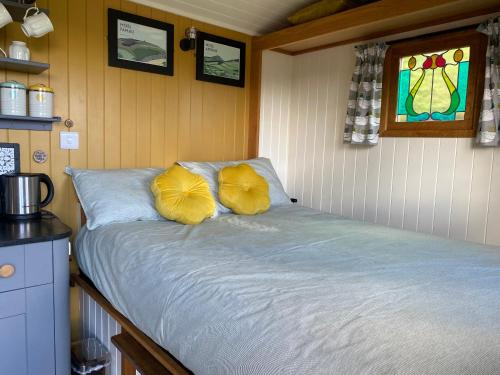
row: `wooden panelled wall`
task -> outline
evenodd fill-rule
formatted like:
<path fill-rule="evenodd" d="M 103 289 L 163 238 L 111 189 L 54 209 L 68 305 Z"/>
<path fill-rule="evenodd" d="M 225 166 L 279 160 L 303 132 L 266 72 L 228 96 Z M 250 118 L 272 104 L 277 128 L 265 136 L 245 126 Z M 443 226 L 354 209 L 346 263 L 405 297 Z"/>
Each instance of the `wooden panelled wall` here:
<path fill-rule="evenodd" d="M 241 159 L 247 157 L 248 139 L 248 110 L 251 37 L 130 2 L 117 0 L 37 0 L 39 6 L 48 8 L 56 31 L 39 39 L 27 39 L 33 60 L 51 63 L 51 70 L 37 76 L 0 70 L 0 81 L 13 79 L 27 84 L 44 83 L 55 89 L 55 113 L 64 119 L 70 118 L 76 123 L 72 131 L 80 132 L 80 149 L 69 151 L 59 149 L 59 132 L 67 129 L 59 123 L 52 132 L 0 130 L 0 142 L 15 142 L 21 145 L 21 171 L 47 173 L 52 177 L 56 191 L 54 200 L 49 208 L 75 229 L 78 221 L 78 210 L 75 196 L 70 180 L 63 172 L 66 165 L 78 168 L 104 168 L 167 167 L 177 160 L 216 160 Z M 107 11 L 109 7 L 171 23 L 175 25 L 174 77 L 107 67 Z M 247 46 L 246 89 L 195 81 L 195 51 L 183 52 L 178 45 L 186 28 L 193 25 L 203 31 L 246 42 Z M 12 40 L 26 40 L 18 22 L 0 30 L 0 46 L 8 46 Z M 49 153 L 49 160 L 44 164 L 36 164 L 32 158 L 32 152 L 39 149 Z"/>
<path fill-rule="evenodd" d="M 379 145 L 372 147 L 354 146 L 343 144 L 343 133 L 349 85 L 355 60 L 353 46 L 348 45 L 293 57 L 271 52 L 264 52 L 262 79 L 260 137 L 259 154 L 271 157 L 290 195 L 298 198 L 303 205 L 370 222 L 457 239 L 496 245 L 500 245 L 500 148 L 475 148 L 471 138 L 450 139 L 438 138 L 382 138 Z"/>

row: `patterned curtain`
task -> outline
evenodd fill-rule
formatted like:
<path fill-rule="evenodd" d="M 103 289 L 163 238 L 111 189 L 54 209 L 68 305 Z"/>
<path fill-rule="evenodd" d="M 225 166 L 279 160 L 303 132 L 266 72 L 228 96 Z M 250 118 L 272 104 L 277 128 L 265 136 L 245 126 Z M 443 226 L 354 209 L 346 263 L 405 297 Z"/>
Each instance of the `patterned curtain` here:
<path fill-rule="evenodd" d="M 486 58 L 485 81 L 483 98 L 476 141 L 483 146 L 498 146 L 500 143 L 500 103 L 499 99 L 500 83 L 500 78 L 499 74 L 500 68 L 500 18 L 489 20 L 478 27 L 478 31 L 488 35 L 488 45 Z"/>
<path fill-rule="evenodd" d="M 356 46 L 356 52 L 357 56 L 355 70 L 353 74 L 350 90 L 344 134 L 344 143 L 374 145 L 378 143 L 378 134 L 380 122 L 382 83 L 384 59 L 387 48 L 385 43 Z"/>

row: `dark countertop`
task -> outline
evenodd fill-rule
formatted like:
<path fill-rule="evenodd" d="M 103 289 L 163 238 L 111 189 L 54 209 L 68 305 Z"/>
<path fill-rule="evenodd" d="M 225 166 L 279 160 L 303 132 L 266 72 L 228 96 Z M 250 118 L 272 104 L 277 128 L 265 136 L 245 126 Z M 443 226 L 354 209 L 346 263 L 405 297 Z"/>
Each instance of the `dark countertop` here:
<path fill-rule="evenodd" d="M 8 221 L 4 219 L 0 219 L 0 247 L 18 245 L 39 242 L 51 241 L 68 237 L 71 235 L 71 229 L 60 221 L 55 215 L 45 212 L 41 219 L 37 219 L 13 221 Z"/>

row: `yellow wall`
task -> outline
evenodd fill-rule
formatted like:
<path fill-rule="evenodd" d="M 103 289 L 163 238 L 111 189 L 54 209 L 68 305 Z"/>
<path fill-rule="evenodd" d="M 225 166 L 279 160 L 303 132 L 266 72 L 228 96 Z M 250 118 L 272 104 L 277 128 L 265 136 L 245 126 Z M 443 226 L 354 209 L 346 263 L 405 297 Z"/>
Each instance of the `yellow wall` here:
<path fill-rule="evenodd" d="M 74 192 L 70 180 L 62 171 L 66 165 L 81 168 L 123 168 L 157 166 L 168 166 L 177 160 L 245 159 L 247 151 L 249 78 L 251 45 L 249 36 L 129 2 L 117 0 L 37 0 L 39 6 L 48 8 L 56 31 L 42 38 L 27 40 L 33 60 L 51 63 L 50 70 L 38 76 L 0 70 L 0 81 L 13 79 L 27 84 L 42 83 L 49 85 L 55 90 L 55 114 L 73 120 L 75 125 L 72 131 L 80 132 L 80 150 L 67 151 L 59 149 L 59 132 L 67 129 L 61 124 L 57 124 L 52 132 L 42 132 L 15 130 L 0 130 L 0 142 L 15 142 L 21 145 L 21 171 L 47 173 L 52 177 L 56 191 L 55 198 L 49 209 L 75 229 L 77 224 L 78 210 Z M 109 7 L 175 24 L 174 77 L 108 67 L 107 62 L 107 11 Z M 247 42 L 246 89 L 195 81 L 195 52 L 184 52 L 179 49 L 179 41 L 183 36 L 185 28 L 193 25 L 203 31 Z M 12 40 L 26 40 L 17 22 L 0 30 L 0 44 L 7 47 Z M 46 151 L 50 159 L 44 164 L 38 164 L 32 160 L 32 152 L 39 149 Z"/>

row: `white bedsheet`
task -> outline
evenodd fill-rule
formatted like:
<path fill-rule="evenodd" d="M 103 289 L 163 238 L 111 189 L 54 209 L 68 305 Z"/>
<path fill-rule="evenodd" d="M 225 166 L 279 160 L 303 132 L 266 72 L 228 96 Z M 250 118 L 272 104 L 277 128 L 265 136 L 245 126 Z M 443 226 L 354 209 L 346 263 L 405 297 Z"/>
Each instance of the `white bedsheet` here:
<path fill-rule="evenodd" d="M 106 225 L 92 231 L 82 230 L 77 239 L 77 257 L 81 268 L 114 306 L 155 341 L 166 349 L 196 374 L 500 374 L 500 249 L 443 239 L 349 220 L 297 206 L 275 207 L 265 214 L 254 216 L 223 215 L 197 226 L 185 226 L 171 222 L 157 221 Z"/>

